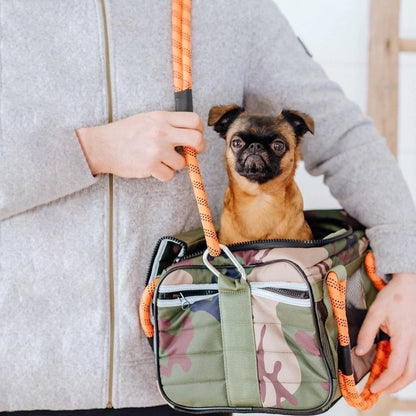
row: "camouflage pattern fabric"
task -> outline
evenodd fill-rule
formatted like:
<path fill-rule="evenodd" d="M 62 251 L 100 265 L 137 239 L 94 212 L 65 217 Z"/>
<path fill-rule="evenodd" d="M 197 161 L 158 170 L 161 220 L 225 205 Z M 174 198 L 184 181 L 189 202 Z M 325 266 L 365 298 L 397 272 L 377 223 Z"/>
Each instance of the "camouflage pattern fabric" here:
<path fill-rule="evenodd" d="M 351 325 L 359 328 L 365 312 L 375 295 L 362 266 L 364 256 L 368 249 L 368 242 L 362 230 L 347 233 L 341 230 L 319 246 L 309 247 L 283 247 L 280 243 L 277 248 L 252 249 L 243 245 L 233 250 L 234 255 L 246 270 L 247 281 L 242 282 L 235 268 L 227 257 L 220 256 L 210 261 L 220 273 L 219 279 L 206 268 L 200 255 L 185 259 L 167 268 L 162 274 L 154 298 L 155 327 L 156 333 L 154 341 L 160 389 L 167 401 L 179 408 L 194 411 L 230 409 L 239 411 L 287 413 L 291 411 L 308 414 L 327 410 L 340 396 L 337 378 L 338 369 L 336 328 L 325 286 L 325 276 L 335 267 L 342 267 L 352 283 L 350 291 L 354 298 L 350 305 Z M 360 380 L 371 366 L 372 355 L 356 363 L 355 379 Z"/>

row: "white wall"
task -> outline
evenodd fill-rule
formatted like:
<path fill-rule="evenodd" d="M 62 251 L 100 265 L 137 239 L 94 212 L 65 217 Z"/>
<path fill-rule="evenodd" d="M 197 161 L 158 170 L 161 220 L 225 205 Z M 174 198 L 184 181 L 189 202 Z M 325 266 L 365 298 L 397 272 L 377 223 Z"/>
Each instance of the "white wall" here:
<path fill-rule="evenodd" d="M 329 77 L 339 83 L 347 96 L 358 104 L 364 112 L 367 104 L 366 96 L 367 82 L 367 51 L 369 2 L 365 0 L 275 0 L 288 19 L 297 34 L 305 44 L 317 62 L 321 64 Z M 305 209 L 339 207 L 338 203 L 330 194 L 329 190 L 323 183 L 323 178 L 310 177 L 301 164 L 297 176 L 297 181 L 302 191 L 304 197 Z"/>
<path fill-rule="evenodd" d="M 367 73 L 369 18 L 369 0 L 275 0 L 313 56 L 324 68 L 329 76 L 340 84 L 348 97 L 356 102 L 365 112 L 367 105 Z M 415 126 L 416 104 L 416 54 L 402 54 L 400 61 L 400 79 L 399 147 L 398 160 L 416 202 L 416 130 Z M 297 179 L 304 196 L 306 209 L 338 207 L 338 203 L 330 195 L 321 178 L 310 177 L 300 165 Z M 401 25 L 401 37 L 416 38 L 416 0 L 402 0 Z M 348 416 L 357 415 L 356 411 L 349 407 L 341 400 L 327 415 L 336 416 Z M 416 384 L 414 383 L 398 396 L 402 398 L 416 399 Z M 416 416 L 416 412 L 393 412 L 391 416 Z"/>
<path fill-rule="evenodd" d="M 340 84 L 347 96 L 358 104 L 365 113 L 367 105 L 367 79 L 369 0 L 275 0 L 286 16 L 299 36 L 311 52 L 315 60 L 321 64 L 329 76 Z M 416 131 L 414 124 L 416 109 L 416 54 L 404 53 L 400 56 L 399 137 L 398 157 L 399 163 L 416 202 Z M 297 177 L 298 182 L 304 195 L 306 209 L 315 208 L 329 208 L 339 206 L 322 182 L 322 178 L 309 177 L 301 165 Z M 401 37 L 416 38 L 416 2 L 412 0 L 402 0 L 401 19 Z"/>
<path fill-rule="evenodd" d="M 398 157 L 399 163 L 412 191 L 413 198 L 416 202 L 416 130 L 415 126 L 416 104 L 416 53 L 401 53 L 400 59 L 399 96 L 399 142 Z M 403 38 L 409 38 L 416 39 L 416 2 L 413 0 L 401 0 L 402 2 L 400 21 L 400 36 Z"/>

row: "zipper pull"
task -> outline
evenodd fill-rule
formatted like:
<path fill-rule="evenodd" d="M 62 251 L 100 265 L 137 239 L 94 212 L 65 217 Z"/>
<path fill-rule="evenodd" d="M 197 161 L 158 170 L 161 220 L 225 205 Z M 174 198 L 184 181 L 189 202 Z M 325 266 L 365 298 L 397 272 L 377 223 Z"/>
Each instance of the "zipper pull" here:
<path fill-rule="evenodd" d="M 179 298 L 181 305 L 181 309 L 185 311 L 186 309 L 190 307 L 190 303 L 184 296 L 182 292 L 180 292 L 180 296 Z"/>

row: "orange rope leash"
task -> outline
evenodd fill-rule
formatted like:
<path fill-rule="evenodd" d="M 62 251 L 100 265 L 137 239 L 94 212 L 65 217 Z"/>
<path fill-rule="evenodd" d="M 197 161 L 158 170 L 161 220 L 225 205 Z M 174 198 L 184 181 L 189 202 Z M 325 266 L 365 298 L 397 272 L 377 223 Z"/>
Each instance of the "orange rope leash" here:
<path fill-rule="evenodd" d="M 158 284 L 159 278 L 155 278 L 154 280 L 147 285 L 142 295 L 140 302 L 139 309 L 139 313 L 140 323 L 146 337 L 151 339 L 154 335 L 154 329 L 153 325 L 151 321 L 151 316 L 150 309 L 153 298 L 154 293 Z"/>
<path fill-rule="evenodd" d="M 347 403 L 351 406 L 363 411 L 371 408 L 377 401 L 381 393 L 371 393 L 370 388 L 373 383 L 387 367 L 388 358 L 390 354 L 390 341 L 384 340 L 378 343 L 376 354 L 367 382 L 361 394 L 357 390 L 353 372 L 346 374 L 340 369 L 338 370 L 340 390 Z M 327 277 L 327 286 L 338 330 L 338 342 L 341 348 L 350 349 L 350 341 L 346 311 L 346 280 L 340 281 L 337 274 L 332 270 Z M 373 272 L 368 274 L 370 279 L 376 288 L 379 290 L 385 286 L 385 282 L 380 277 L 375 274 L 375 263 L 373 254 L 370 252 L 366 255 L 365 262 L 365 269 Z"/>
<path fill-rule="evenodd" d="M 182 63 L 182 1 L 172 1 L 172 62 L 173 66 L 174 88 L 175 92 L 183 91 L 183 79 L 182 72 L 183 74 Z"/>
<path fill-rule="evenodd" d="M 191 40 L 191 18 L 192 0 L 172 0 L 172 13 L 171 17 L 172 31 L 172 60 L 175 100 L 176 102 L 176 95 L 184 92 L 189 94 L 188 96 L 191 100 L 192 84 L 192 63 Z M 220 255 L 221 251 L 215 227 L 204 186 L 195 149 L 186 145 L 184 148 L 184 155 L 198 208 L 208 250 L 211 256 L 216 257 Z M 154 328 L 151 321 L 151 305 L 153 297 L 159 278 L 157 278 L 149 283 L 145 289 L 140 301 L 139 310 L 140 323 L 147 338 L 152 338 L 154 335 Z M 182 102 L 181 106 L 187 106 L 186 111 L 192 111 L 192 101 L 188 100 L 185 105 Z"/>
<path fill-rule="evenodd" d="M 192 63 L 191 40 L 191 16 L 192 0 L 172 0 L 172 57 L 173 67 L 174 89 L 175 93 L 187 92 L 191 92 L 192 88 Z M 221 252 L 217 235 L 200 171 L 195 149 L 185 146 L 184 151 L 185 158 L 194 192 L 209 253 L 213 257 L 219 256 Z M 192 111 L 188 107 L 187 111 Z"/>
<path fill-rule="evenodd" d="M 192 90 L 192 63 L 191 40 L 191 18 L 192 0 L 179 0 L 182 4 L 182 12 L 181 16 L 182 30 L 182 73 L 183 83 L 182 90 Z"/>

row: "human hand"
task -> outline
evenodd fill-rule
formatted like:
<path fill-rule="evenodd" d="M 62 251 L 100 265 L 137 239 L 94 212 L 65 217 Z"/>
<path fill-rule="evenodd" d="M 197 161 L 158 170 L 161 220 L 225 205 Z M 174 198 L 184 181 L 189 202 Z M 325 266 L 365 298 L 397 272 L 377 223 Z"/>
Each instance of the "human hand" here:
<path fill-rule="evenodd" d="M 76 132 L 93 175 L 108 173 L 127 178 L 143 178 L 152 176 L 162 181 L 172 180 L 175 170 L 182 170 L 185 166 L 185 158 L 175 150 L 175 146 L 190 146 L 195 148 L 198 154 L 206 148 L 203 136 L 203 123 L 201 119 L 196 113 L 186 112 L 174 112 L 154 111 L 156 112 L 141 113 L 109 124 L 79 129 Z"/>
<path fill-rule="evenodd" d="M 374 393 L 380 392 L 389 393 L 397 392 L 416 379 L 416 273 L 402 273 L 394 275 L 392 279 L 378 294 L 370 308 L 359 333 L 356 351 L 357 355 L 364 355 L 372 346 L 379 328 L 390 336 L 391 350 L 387 368 L 373 384 L 370 389 Z"/>

